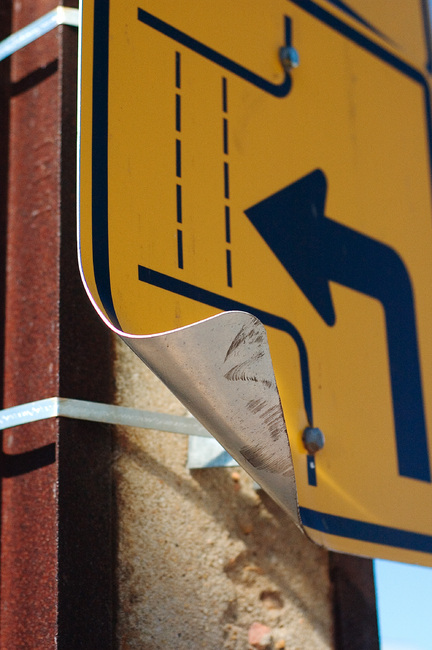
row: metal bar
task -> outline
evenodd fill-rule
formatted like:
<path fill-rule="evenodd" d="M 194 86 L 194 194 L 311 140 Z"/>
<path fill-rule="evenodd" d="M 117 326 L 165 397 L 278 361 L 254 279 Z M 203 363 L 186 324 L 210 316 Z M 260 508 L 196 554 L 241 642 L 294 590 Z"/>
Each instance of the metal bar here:
<path fill-rule="evenodd" d="M 0 61 L 4 59 L 58 26 L 62 24 L 79 27 L 79 11 L 78 9 L 59 6 L 54 9 L 25 27 L 12 34 L 0 42 Z"/>
<path fill-rule="evenodd" d="M 215 438 L 206 439 L 189 436 L 187 467 L 189 469 L 197 469 L 221 467 L 235 467 L 239 465 L 238 461 L 232 458 L 229 453 L 225 450 Z"/>
<path fill-rule="evenodd" d="M 53 397 L 8 408 L 0 411 L 0 430 L 55 417 L 62 417 L 81 420 L 118 425 L 122 425 L 202 437 L 212 438 L 211 434 L 192 416 L 178 416 L 169 414 L 145 411 L 139 409 L 66 398 Z"/>

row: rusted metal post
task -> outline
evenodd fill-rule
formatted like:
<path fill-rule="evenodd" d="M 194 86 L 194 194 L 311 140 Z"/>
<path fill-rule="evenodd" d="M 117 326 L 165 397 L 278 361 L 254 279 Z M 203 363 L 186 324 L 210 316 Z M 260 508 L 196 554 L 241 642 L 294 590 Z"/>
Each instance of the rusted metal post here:
<path fill-rule="evenodd" d="M 5 272 L 4 397 L 4 407 L 55 395 L 100 401 L 111 400 L 111 338 L 93 312 L 81 286 L 76 259 L 75 204 L 77 30 L 71 27 L 59 27 L 13 55 L 10 64 L 2 66 L 2 118 L 8 119 L 9 143 L 1 164 L 8 168 L 6 268 Z M 112 641 L 112 558 L 111 533 L 110 430 L 105 426 L 67 420 L 48 420 L 9 430 L 3 434 L 1 537 L 1 625 L 0 648 L 110 648 Z M 1 3 L 14 32 L 57 6 L 52 0 L 36 0 L 31 3 Z"/>
<path fill-rule="evenodd" d="M 372 560 L 342 554 L 330 553 L 329 557 L 330 575 L 333 586 L 333 602 L 335 650 L 379 650 L 379 642 L 375 592 Z"/>

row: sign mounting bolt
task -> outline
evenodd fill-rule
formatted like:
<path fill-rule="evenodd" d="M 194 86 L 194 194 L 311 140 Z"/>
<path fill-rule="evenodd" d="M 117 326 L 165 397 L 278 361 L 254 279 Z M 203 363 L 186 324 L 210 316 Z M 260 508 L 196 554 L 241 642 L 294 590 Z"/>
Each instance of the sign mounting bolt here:
<path fill-rule="evenodd" d="M 325 439 L 322 431 L 318 428 L 307 427 L 304 431 L 302 437 L 304 445 L 307 450 L 310 454 L 314 454 L 318 451 L 322 449 L 324 446 Z"/>
<path fill-rule="evenodd" d="M 294 47 L 290 46 L 285 46 L 280 48 L 279 52 L 280 60 L 286 72 L 287 72 L 298 67 L 300 63 L 300 58 L 298 52 Z"/>

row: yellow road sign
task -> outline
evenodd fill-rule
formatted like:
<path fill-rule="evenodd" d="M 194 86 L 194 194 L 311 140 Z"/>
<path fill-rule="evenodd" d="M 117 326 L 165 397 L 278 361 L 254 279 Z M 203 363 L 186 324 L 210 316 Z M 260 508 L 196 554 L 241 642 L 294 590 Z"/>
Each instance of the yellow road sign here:
<path fill-rule="evenodd" d="M 429 84 L 430 48 L 422 1 L 398 0 L 391 3 L 353 0 L 270 0 L 265 7 L 257 0 L 207 2 L 138 0 L 83 1 L 80 168 L 80 250 L 83 275 L 95 305 L 116 328 L 135 335 L 152 334 L 188 325 L 225 310 L 246 310 L 259 318 L 266 328 L 293 456 L 302 523 L 312 539 L 334 550 L 432 565 L 432 491 L 430 461 L 432 418 L 432 339 L 431 117 Z M 302 433 L 307 426 L 319 427 L 325 435 L 325 447 L 313 456 L 304 449 Z M 289 72 L 281 66 L 280 48 L 293 46 L 300 55 L 300 68 Z"/>

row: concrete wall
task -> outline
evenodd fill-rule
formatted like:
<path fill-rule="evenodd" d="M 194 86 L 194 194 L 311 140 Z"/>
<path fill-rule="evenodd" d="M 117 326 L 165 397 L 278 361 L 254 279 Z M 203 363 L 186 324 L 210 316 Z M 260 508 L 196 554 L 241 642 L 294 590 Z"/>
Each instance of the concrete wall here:
<path fill-rule="evenodd" d="M 163 650 L 188 650 L 197 648 L 243 650 L 253 647 L 319 650 L 333 647 L 331 599 L 327 553 L 308 541 L 281 510 L 263 493 L 254 491 L 251 479 L 241 470 L 221 468 L 188 471 L 186 467 L 188 439 L 182 435 L 120 427 L 115 438 L 114 471 L 118 513 L 118 636 L 120 649 Z M 186 410 L 119 339 L 116 345 L 117 404 L 144 409 L 184 415 Z M 260 628 L 253 623 L 259 623 L 270 629 Z"/>

